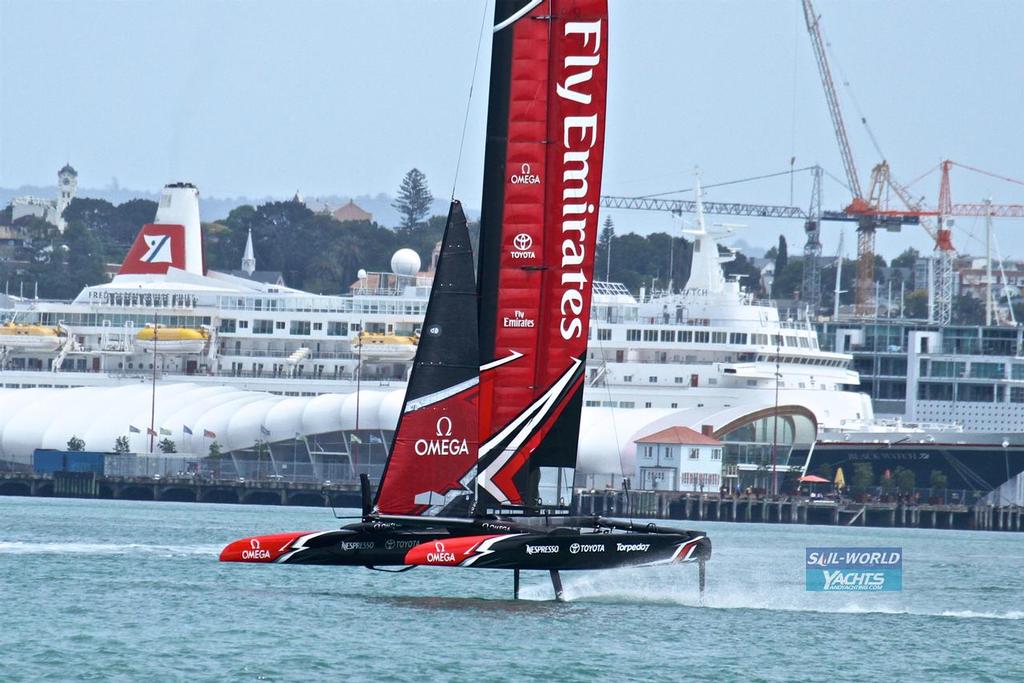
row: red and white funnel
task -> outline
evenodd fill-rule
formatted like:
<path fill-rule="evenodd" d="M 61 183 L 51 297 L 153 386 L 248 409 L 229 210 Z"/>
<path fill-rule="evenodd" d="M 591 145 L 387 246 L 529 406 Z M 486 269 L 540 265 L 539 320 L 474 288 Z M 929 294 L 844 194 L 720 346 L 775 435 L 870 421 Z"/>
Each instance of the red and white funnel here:
<path fill-rule="evenodd" d="M 162 192 L 154 223 L 143 225 L 117 275 L 165 275 L 170 267 L 199 275 L 205 275 L 205 261 L 199 215 L 198 189 L 190 183 L 174 183 L 165 186 Z"/>

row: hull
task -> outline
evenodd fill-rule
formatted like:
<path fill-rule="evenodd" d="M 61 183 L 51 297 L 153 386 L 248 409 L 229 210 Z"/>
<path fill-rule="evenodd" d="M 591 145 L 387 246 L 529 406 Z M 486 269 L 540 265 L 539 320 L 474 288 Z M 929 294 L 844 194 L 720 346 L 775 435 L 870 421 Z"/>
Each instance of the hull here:
<path fill-rule="evenodd" d="M 566 571 L 607 569 L 622 567 L 678 563 L 707 559 L 710 555 L 710 540 L 702 534 L 684 532 L 675 534 L 658 534 L 578 532 L 574 533 L 488 535 L 435 540 L 413 548 L 405 557 L 409 565 L 469 567 L 495 569 Z"/>
<path fill-rule="evenodd" d="M 466 520 L 458 525 L 417 528 L 384 522 L 366 522 L 335 530 L 278 534 L 239 539 L 225 547 L 220 556 L 220 561 L 231 562 L 381 567 L 392 566 L 432 566 L 524 570 L 588 570 L 700 561 L 711 558 L 711 542 L 703 532 L 664 529 L 650 533 L 585 530 L 574 528 L 532 529 L 509 523 L 476 522 Z M 490 527 L 501 533 L 480 533 Z"/>

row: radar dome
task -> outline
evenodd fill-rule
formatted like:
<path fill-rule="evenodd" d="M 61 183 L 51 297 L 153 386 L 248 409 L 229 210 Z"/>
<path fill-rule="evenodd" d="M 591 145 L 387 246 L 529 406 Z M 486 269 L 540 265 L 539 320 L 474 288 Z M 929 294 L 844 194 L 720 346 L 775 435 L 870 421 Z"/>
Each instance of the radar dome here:
<path fill-rule="evenodd" d="M 395 252 L 391 259 L 391 268 L 393 273 L 397 275 L 411 277 L 416 275 L 420 270 L 421 264 L 421 260 L 417 252 L 408 248 L 404 248 Z"/>

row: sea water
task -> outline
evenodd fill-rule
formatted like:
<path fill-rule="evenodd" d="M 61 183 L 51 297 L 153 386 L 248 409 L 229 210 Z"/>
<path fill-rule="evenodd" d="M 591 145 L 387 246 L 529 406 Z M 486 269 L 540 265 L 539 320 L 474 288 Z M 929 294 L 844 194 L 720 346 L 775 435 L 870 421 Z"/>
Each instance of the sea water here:
<path fill-rule="evenodd" d="M 703 524 L 714 542 L 706 599 L 701 604 L 694 565 L 563 574 L 568 603 L 556 603 L 545 573 L 525 573 L 521 601 L 511 601 L 511 573 L 502 571 L 422 568 L 396 575 L 359 568 L 221 564 L 216 557 L 225 543 L 250 534 L 328 529 L 342 524 L 325 509 L 0 497 L 0 680 L 241 681 L 345 680 L 360 681 L 1002 680 L 1024 680 L 1024 535 L 1012 533 L 713 523 Z M 903 591 L 882 593 L 824 593 L 805 590 L 805 548 L 815 546 L 903 547 Z"/>

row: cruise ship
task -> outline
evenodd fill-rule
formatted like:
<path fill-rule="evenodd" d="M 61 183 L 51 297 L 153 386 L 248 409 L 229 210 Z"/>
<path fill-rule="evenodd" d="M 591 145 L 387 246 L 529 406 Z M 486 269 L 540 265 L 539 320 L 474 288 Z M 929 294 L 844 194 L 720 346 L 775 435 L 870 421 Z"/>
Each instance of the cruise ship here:
<path fill-rule="evenodd" d="M 403 388 L 428 298 L 432 274 L 420 271 L 419 255 L 405 248 L 394 255 L 391 273 L 363 273 L 346 296 L 326 296 L 205 269 L 196 187 L 179 182 L 164 187 L 153 224 L 144 225 L 115 278 L 109 283 L 87 287 L 71 302 L 13 299 L 0 302 L 0 385 L 4 388 L 99 386 L 150 380 L 222 385 L 294 396 L 353 392 L 357 386 Z M 594 283 L 586 405 L 630 409 L 671 409 L 778 402 L 814 406 L 818 424 L 827 428 L 873 419 L 870 398 L 854 390 L 861 384 L 849 354 L 823 350 L 810 320 L 782 320 L 772 302 L 755 300 L 736 279 L 726 280 L 721 265 L 733 257 L 718 242 L 731 231 L 706 225 L 701 214 L 694 229 L 686 231 L 695 242 L 690 277 L 683 291 L 631 295 L 621 283 Z M 255 259 L 250 240 L 241 259 L 242 273 L 255 272 Z"/>
<path fill-rule="evenodd" d="M 362 273 L 347 296 L 315 295 L 275 283 L 205 269 L 197 189 L 186 182 L 164 187 L 153 223 L 143 226 L 117 275 L 108 283 L 87 287 L 71 302 L 31 300 L 0 296 L 0 385 L 9 388 L 100 386 L 152 379 L 223 385 L 288 395 L 311 395 L 353 391 L 357 384 L 403 387 L 430 289 L 430 274 L 420 272 L 420 258 L 413 250 L 399 250 L 392 259 L 392 273 Z M 242 275 L 256 272 L 250 235 L 241 264 Z"/>

